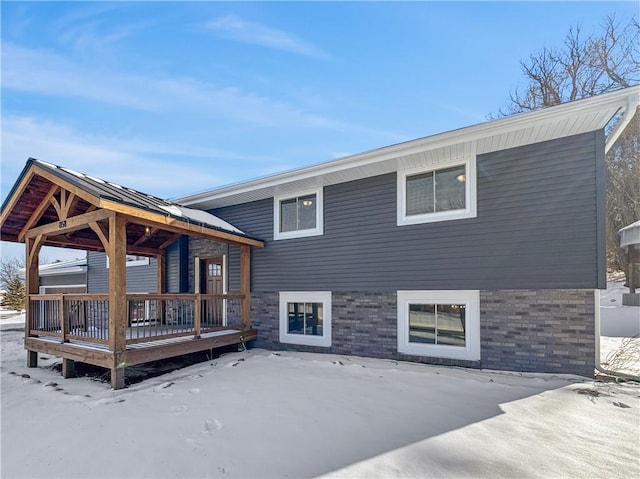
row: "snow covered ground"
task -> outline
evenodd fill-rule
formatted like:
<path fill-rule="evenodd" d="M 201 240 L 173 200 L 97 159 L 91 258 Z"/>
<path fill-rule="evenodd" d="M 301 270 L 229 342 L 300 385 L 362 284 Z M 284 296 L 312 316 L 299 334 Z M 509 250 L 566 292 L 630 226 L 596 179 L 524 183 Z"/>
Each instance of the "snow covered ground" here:
<path fill-rule="evenodd" d="M 257 350 L 230 354 L 160 376 L 117 391 L 87 377 L 63 380 L 58 371 L 59 359 L 40 355 L 39 368 L 27 369 L 22 327 L 24 316 L 1 317 L 1 478 L 110 478 L 121 477 L 178 478 L 225 477 L 233 478 L 310 477 L 386 478 L 393 477 L 640 477 L 640 384 L 603 383 L 574 376 L 522 374 L 461 369 L 343 356 Z M 603 357 L 621 341 L 622 337 L 603 337 Z M 613 308 L 602 316 L 603 324 L 616 318 Z"/>

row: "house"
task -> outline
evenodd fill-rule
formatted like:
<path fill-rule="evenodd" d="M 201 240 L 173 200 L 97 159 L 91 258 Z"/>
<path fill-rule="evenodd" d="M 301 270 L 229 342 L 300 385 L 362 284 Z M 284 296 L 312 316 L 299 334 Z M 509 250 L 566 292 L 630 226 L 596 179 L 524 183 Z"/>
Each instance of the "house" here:
<path fill-rule="evenodd" d="M 568 373 L 592 376 L 595 364 L 595 311 L 598 306 L 597 290 L 606 287 L 605 236 L 605 154 L 639 107 L 640 86 L 634 87 L 529 113 L 520 114 L 299 169 L 178 198 L 177 203 L 207 211 L 264 240 L 266 247 L 252 251 L 251 301 L 253 325 L 259 333 L 255 345 L 271 349 L 285 348 L 507 370 Z M 229 245 L 228 276 L 232 288 L 237 282 L 238 249 Z M 205 245 L 192 246 L 190 256 L 208 256 Z"/>
<path fill-rule="evenodd" d="M 54 263 L 46 264 L 38 266 L 39 286 L 39 294 L 85 293 L 87 292 L 87 279 L 88 273 L 86 256 L 85 258 L 68 261 L 61 261 Z M 24 274 L 24 269 L 21 273 Z"/>
<path fill-rule="evenodd" d="M 31 159 L 2 208 L 2 239 L 26 241 L 28 258 L 43 244 L 82 247 L 106 264 L 105 293 L 92 293 L 82 300 L 88 313 L 68 321 L 51 320 L 49 329 L 39 327 L 38 305 L 43 299 L 30 288 L 32 327 L 25 329 L 29 365 L 36 364 L 38 351 L 61 355 L 70 370 L 75 359 L 111 367 L 113 387 L 123 387 L 124 364 L 246 341 L 258 347 L 337 353 L 503 370 L 569 373 L 592 376 L 595 364 L 597 290 L 605 287 L 605 153 L 628 124 L 640 103 L 638 86 L 537 111 L 516 115 L 319 164 L 190 195 L 169 202 L 56 166 Z M 156 258 L 156 291 L 143 294 L 126 292 L 127 255 Z M 105 310 L 99 332 L 89 339 L 103 347 L 99 354 L 82 349 L 88 333 L 71 328 L 94 310 Z M 169 348 L 157 342 L 176 339 Z"/>
<path fill-rule="evenodd" d="M 626 273 L 627 283 L 629 289 L 629 293 L 623 293 L 622 305 L 633 306 L 640 306 L 640 292 L 635 291 L 640 288 L 640 221 L 637 221 L 619 230 L 618 234 L 620 238 L 620 246 L 625 252 L 627 257 L 628 265 Z"/>

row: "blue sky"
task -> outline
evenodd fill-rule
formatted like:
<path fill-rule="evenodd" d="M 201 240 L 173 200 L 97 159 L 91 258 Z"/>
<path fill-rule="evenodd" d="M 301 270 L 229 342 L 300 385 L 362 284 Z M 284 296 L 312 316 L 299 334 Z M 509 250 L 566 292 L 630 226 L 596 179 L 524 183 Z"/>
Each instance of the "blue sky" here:
<path fill-rule="evenodd" d="M 639 11 L 637 2 L 83 2 L 1 2 L 2 39 L 1 197 L 3 201 L 29 157 L 35 157 L 166 198 L 170 198 L 482 122 L 505 105 L 510 91 L 524 83 L 518 62 L 543 47 L 560 47 L 569 27 L 580 23 L 585 34 L 595 31 L 608 13 L 625 23 Z M 74 259 L 78 253 L 44 250 L 40 259 Z M 23 256 L 23 246 L 2 242 L 2 256 Z"/>

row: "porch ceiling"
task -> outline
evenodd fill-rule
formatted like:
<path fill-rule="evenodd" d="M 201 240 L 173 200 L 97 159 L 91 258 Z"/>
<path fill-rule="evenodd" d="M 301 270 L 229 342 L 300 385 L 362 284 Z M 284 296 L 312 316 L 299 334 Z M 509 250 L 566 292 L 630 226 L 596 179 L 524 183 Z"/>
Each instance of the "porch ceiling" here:
<path fill-rule="evenodd" d="M 263 242 L 246 234 L 232 225 L 208 213 L 191 209 L 138 191 L 30 158 L 3 205 L 0 218 L 0 232 L 3 241 L 23 242 L 26 237 L 44 233 L 43 245 L 98 251 L 105 250 L 99 234 L 107 229 L 109 215 L 118 214 L 126 217 L 127 252 L 131 254 L 148 255 L 158 254 L 181 235 L 196 236 L 228 243 L 263 247 Z M 56 229 L 50 225 L 60 225 Z"/>

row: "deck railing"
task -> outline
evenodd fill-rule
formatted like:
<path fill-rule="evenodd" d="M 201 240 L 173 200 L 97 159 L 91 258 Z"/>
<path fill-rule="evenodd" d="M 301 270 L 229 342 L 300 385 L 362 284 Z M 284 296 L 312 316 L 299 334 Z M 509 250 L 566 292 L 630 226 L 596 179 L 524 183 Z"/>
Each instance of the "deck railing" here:
<path fill-rule="evenodd" d="M 34 336 L 59 337 L 63 342 L 73 339 L 93 343 L 106 344 L 108 340 L 108 295 L 104 294 L 43 294 L 41 295 L 29 295 L 30 308 L 27 325 L 29 329 L 28 334 Z"/>
<path fill-rule="evenodd" d="M 127 317 L 122 319 L 126 322 L 126 343 L 131 344 L 185 336 L 199 337 L 203 333 L 230 328 L 241 329 L 241 310 L 242 294 L 126 294 Z M 45 294 L 43 295 L 29 295 L 28 335 L 58 338 L 63 342 L 74 340 L 108 345 L 109 335 L 109 296 L 105 294 Z"/>
<path fill-rule="evenodd" d="M 240 306 L 243 296 L 239 294 L 224 294 L 216 295 L 194 294 L 127 294 L 128 326 L 127 343 L 145 342 L 153 340 L 192 335 L 197 337 L 204 333 L 225 328 L 240 327 L 241 321 Z"/>

